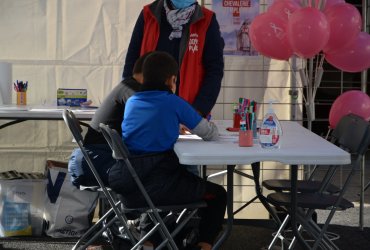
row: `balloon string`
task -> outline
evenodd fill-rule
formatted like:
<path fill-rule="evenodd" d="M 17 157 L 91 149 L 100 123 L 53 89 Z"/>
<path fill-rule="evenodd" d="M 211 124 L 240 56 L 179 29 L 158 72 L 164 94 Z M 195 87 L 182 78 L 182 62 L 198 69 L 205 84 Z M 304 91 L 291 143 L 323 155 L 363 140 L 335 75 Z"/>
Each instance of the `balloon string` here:
<path fill-rule="evenodd" d="M 309 90 L 308 85 L 310 80 L 309 75 L 309 70 L 307 64 L 307 59 L 306 62 L 304 73 L 306 74 L 303 75 L 305 80 L 307 98 L 309 96 L 308 92 Z"/>
<path fill-rule="evenodd" d="M 321 0 L 321 4 L 319 9 L 322 11 L 322 9 L 323 11 L 326 5 L 327 0 Z"/>
<path fill-rule="evenodd" d="M 324 72 L 322 67 L 320 68 L 319 68 L 316 77 L 315 75 L 315 79 L 312 97 L 314 100 L 316 95 L 317 90 L 321 83 L 322 77 Z"/>
<path fill-rule="evenodd" d="M 315 62 L 316 67 L 315 72 L 315 77 L 317 75 L 319 67 L 319 61 L 320 55 L 317 55 L 316 58 L 316 64 Z"/>
<path fill-rule="evenodd" d="M 316 61 L 315 66 L 316 64 L 315 75 L 319 74 L 318 73 L 319 69 L 323 68 L 323 66 L 325 55 L 322 53 L 318 54 L 316 57 Z"/>
<path fill-rule="evenodd" d="M 306 79 L 301 79 L 302 81 L 302 87 L 297 89 L 300 91 L 304 104 L 305 103 L 307 103 L 305 96 L 303 93 L 303 89 L 302 91 L 304 84 L 305 86 Z M 296 77 L 296 72 L 292 66 L 289 60 L 288 63 L 290 67 L 293 77 L 296 83 L 297 81 L 298 83 L 297 75 Z"/>
<path fill-rule="evenodd" d="M 322 54 L 317 55 L 317 61 L 318 61 L 320 57 L 320 61 L 316 63 L 316 69 L 314 85 L 313 92 L 313 99 L 315 99 L 316 93 L 319 86 L 320 86 L 323 74 L 324 73 L 323 66 L 325 56 L 322 52 Z"/>
<path fill-rule="evenodd" d="M 314 65 L 315 65 L 315 80 L 317 76 L 320 68 L 321 68 L 321 60 L 322 62 L 321 58 L 321 54 L 317 54 L 316 57 L 316 61 Z"/>
<path fill-rule="evenodd" d="M 323 52 L 322 55 L 320 65 L 321 69 L 323 67 L 324 59 L 325 59 L 325 55 Z"/>

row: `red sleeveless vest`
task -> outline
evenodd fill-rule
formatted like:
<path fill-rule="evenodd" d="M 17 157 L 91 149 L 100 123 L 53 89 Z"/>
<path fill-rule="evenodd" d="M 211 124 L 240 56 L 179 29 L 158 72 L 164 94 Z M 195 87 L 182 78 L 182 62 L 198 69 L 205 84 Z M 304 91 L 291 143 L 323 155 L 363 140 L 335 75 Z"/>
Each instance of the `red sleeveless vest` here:
<path fill-rule="evenodd" d="M 189 39 L 186 46 L 187 46 L 182 62 L 180 62 L 181 66 L 180 71 L 180 77 L 179 96 L 192 104 L 202 84 L 204 76 L 204 67 L 202 63 L 202 58 L 205 41 L 206 32 L 213 16 L 213 12 L 202 7 L 203 18 L 200 19 L 194 23 L 190 24 L 190 28 Z M 159 25 L 155 17 L 151 11 L 148 4 L 144 8 L 144 31 L 140 54 L 142 55 L 148 52 L 155 50 L 156 48 L 159 36 Z"/>

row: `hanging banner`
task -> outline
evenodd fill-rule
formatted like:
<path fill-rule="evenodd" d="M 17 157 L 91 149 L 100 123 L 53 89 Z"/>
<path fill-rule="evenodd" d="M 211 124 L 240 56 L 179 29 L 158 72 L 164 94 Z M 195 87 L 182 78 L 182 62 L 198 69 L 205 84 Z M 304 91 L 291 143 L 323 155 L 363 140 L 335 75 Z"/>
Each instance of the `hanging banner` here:
<path fill-rule="evenodd" d="M 218 21 L 220 25 L 221 34 L 225 42 L 224 55 L 256 56 L 258 53 L 251 44 L 249 34 L 249 28 L 252 21 L 260 12 L 260 0 L 213 0 L 212 10 L 216 13 Z"/>

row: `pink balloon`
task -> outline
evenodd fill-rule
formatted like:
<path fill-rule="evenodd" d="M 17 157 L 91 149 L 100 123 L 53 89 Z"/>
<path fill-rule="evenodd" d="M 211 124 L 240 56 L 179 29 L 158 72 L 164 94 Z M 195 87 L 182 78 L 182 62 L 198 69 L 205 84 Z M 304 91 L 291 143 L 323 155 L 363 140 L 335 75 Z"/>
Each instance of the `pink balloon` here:
<path fill-rule="evenodd" d="M 254 48 L 263 55 L 274 59 L 283 60 L 287 60 L 291 57 L 293 53 L 291 48 L 290 48 L 286 33 L 287 22 L 281 18 L 271 13 L 266 12 L 259 15 L 255 18 L 251 24 L 250 29 L 250 34 L 251 42 Z"/>
<path fill-rule="evenodd" d="M 302 7 L 295 2 L 290 0 L 278 0 L 280 1 L 275 1 L 270 7 L 268 10 L 268 12 L 270 12 L 284 19 L 284 20 L 288 21 L 290 17 L 297 9 L 301 8 Z"/>
<path fill-rule="evenodd" d="M 337 68 L 347 72 L 359 72 L 364 70 L 370 67 L 370 35 L 365 32 L 360 32 L 353 42 L 339 51 L 335 51 L 334 53 L 325 53 L 325 57 L 328 62 Z"/>
<path fill-rule="evenodd" d="M 343 93 L 334 101 L 330 110 L 329 115 L 329 124 L 331 128 L 334 128 L 342 117 L 350 113 L 355 114 L 363 118 L 368 121 L 370 120 L 370 97 L 365 93 L 361 91 L 356 90 L 352 90 Z"/>
<path fill-rule="evenodd" d="M 306 7 L 297 10 L 292 14 L 289 20 L 288 25 L 288 38 L 292 49 L 295 54 L 301 57 L 306 58 L 310 58 L 312 57 L 323 49 L 329 39 L 330 29 L 329 25 L 325 16 L 322 12 L 315 8 L 310 7 Z"/>
<path fill-rule="evenodd" d="M 325 11 L 332 6 L 340 3 L 345 3 L 345 0 L 326 0 L 326 5 L 325 3 L 324 11 Z"/>
<path fill-rule="evenodd" d="M 329 53 L 343 48 L 354 40 L 361 30 L 362 24 L 362 20 L 361 15 L 357 9 L 357 8 L 350 4 L 345 3 L 341 3 L 329 7 L 324 13 L 325 14 L 330 26 L 330 36 L 328 42 L 325 46 L 323 50 Z"/>

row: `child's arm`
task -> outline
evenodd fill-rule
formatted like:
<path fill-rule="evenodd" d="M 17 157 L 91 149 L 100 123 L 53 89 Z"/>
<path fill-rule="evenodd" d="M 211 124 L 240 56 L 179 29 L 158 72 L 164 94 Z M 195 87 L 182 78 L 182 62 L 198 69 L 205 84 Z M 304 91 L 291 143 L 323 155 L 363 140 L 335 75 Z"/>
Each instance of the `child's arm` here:
<path fill-rule="evenodd" d="M 219 135 L 218 130 L 216 126 L 213 122 L 208 122 L 206 119 L 202 118 L 202 119 L 198 124 L 191 132 L 201 137 L 203 140 L 208 141 L 213 140 L 217 140 Z"/>
<path fill-rule="evenodd" d="M 201 137 L 204 141 L 217 140 L 218 138 L 218 130 L 215 124 L 206 120 L 206 119 L 201 117 L 199 113 L 187 102 L 181 98 L 176 96 L 172 96 L 172 98 L 175 98 L 177 103 L 172 106 L 176 109 L 179 118 L 179 122 L 185 126 L 190 129 L 191 133 L 195 134 Z"/>

